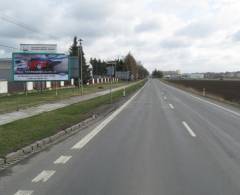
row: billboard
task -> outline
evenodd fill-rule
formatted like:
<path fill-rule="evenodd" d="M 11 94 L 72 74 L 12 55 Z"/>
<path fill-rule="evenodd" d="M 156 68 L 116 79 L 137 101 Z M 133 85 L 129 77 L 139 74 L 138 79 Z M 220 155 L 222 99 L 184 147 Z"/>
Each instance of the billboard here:
<path fill-rule="evenodd" d="M 64 54 L 48 53 L 45 54 L 41 53 L 24 53 L 20 52 L 22 53 L 13 53 L 12 59 L 13 79 L 15 81 L 47 81 L 68 80 L 69 78 L 68 57 L 68 56 Z"/>

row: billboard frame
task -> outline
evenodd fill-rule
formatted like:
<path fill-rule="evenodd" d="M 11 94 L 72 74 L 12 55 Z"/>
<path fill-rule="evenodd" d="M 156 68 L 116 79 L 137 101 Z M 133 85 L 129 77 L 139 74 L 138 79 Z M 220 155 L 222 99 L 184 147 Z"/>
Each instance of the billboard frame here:
<path fill-rule="evenodd" d="M 70 74 L 69 59 L 69 55 L 67 55 L 64 53 L 56 53 L 40 52 L 33 52 L 29 51 L 23 52 L 25 51 L 22 51 L 18 52 L 13 52 L 12 55 L 12 64 L 11 68 L 12 66 L 11 75 L 11 80 L 15 82 L 39 82 L 54 81 L 64 81 L 62 80 L 14 80 L 14 55 L 17 54 L 37 54 L 42 55 L 46 54 L 53 55 L 59 54 L 57 55 L 66 55 L 68 59 L 68 80 L 63 80 L 65 81 L 69 81 L 70 79 Z"/>

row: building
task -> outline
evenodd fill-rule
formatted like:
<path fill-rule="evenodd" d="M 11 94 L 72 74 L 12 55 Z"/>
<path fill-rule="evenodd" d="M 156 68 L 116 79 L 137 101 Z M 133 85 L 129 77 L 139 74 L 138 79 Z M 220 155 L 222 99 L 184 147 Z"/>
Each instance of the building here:
<path fill-rule="evenodd" d="M 34 52 L 49 53 L 57 53 L 57 44 L 20 44 L 20 51 L 30 52 Z"/>
<path fill-rule="evenodd" d="M 190 79 L 204 79 L 204 74 L 202 73 L 193 73 L 189 74 Z"/>
<path fill-rule="evenodd" d="M 10 92 L 19 92 L 24 90 L 24 83 L 22 82 L 13 82 L 12 79 L 12 59 L 10 58 L 1 58 L 0 61 L 0 80 L 4 81 L 8 81 L 7 87 L 8 87 L 7 91 Z M 5 89 L 4 91 L 6 91 Z"/>
<path fill-rule="evenodd" d="M 184 73 L 186 74 L 182 74 L 181 78 L 184 79 L 204 79 L 205 78 L 205 74 L 203 73 Z"/>
<path fill-rule="evenodd" d="M 116 78 L 119 78 L 121 80 L 130 80 L 134 78 L 131 78 L 130 71 L 116 71 L 116 76 L 115 74 Z"/>
<path fill-rule="evenodd" d="M 240 72 L 236 72 L 235 75 L 235 77 L 239 79 L 240 77 Z"/>
<path fill-rule="evenodd" d="M 12 59 L 10 58 L 1 58 L 0 61 L 0 80 L 5 80 L 10 81 L 11 79 L 11 73 Z"/>
<path fill-rule="evenodd" d="M 175 70 L 177 71 L 162 71 L 163 73 L 163 77 L 166 78 L 171 79 L 175 79 L 180 78 L 181 74 L 180 70 Z"/>

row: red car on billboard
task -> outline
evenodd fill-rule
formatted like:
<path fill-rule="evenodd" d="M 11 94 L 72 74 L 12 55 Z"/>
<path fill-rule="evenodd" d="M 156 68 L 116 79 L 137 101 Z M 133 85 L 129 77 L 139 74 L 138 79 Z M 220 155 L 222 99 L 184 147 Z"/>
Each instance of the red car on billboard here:
<path fill-rule="evenodd" d="M 29 70 L 33 71 L 40 70 L 38 71 L 43 70 L 49 69 L 48 68 L 48 59 L 46 58 L 47 59 L 43 58 L 32 58 L 32 59 L 28 61 L 28 64 Z"/>

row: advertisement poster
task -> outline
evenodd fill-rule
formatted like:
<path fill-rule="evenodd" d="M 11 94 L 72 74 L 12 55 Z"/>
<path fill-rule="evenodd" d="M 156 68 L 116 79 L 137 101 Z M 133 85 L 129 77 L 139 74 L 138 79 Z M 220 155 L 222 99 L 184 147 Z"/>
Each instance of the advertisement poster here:
<path fill-rule="evenodd" d="M 60 80 L 64 81 L 69 79 L 68 56 L 64 54 L 57 54 L 25 53 L 13 53 L 12 59 L 13 65 L 13 77 L 14 81 L 55 81 Z"/>

